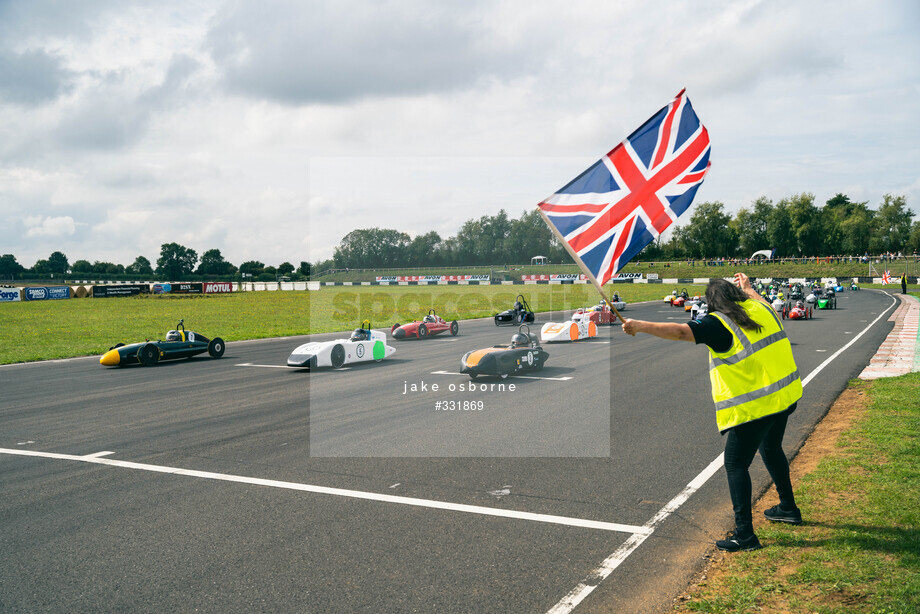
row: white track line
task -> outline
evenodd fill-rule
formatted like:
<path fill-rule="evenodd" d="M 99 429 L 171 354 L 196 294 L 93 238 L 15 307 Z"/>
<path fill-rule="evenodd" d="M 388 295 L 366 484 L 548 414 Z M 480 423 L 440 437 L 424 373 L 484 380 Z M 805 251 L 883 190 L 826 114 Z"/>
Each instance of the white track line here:
<path fill-rule="evenodd" d="M 643 527 L 647 529 L 647 533 L 636 533 L 631 536 L 596 568 L 590 572 L 586 578 L 549 610 L 546 614 L 568 614 L 584 599 L 654 532 L 655 528 L 678 509 L 723 466 L 724 454 L 720 454 L 673 499 L 656 513 Z M 890 310 L 898 302 L 892 297 L 892 304 L 850 341 L 818 366 L 802 380 L 803 387 L 807 384 L 831 362 L 860 338 Z"/>
<path fill-rule="evenodd" d="M 0 454 L 36 457 L 82 462 L 153 472 L 231 482 L 359 499 L 491 516 L 576 527 L 637 534 L 644 534 L 650 532 L 647 527 L 511 510 L 415 498 L 281 481 L 155 465 L 124 461 L 99 457 L 112 452 L 103 452 L 81 456 L 28 450 L 0 448 Z"/>

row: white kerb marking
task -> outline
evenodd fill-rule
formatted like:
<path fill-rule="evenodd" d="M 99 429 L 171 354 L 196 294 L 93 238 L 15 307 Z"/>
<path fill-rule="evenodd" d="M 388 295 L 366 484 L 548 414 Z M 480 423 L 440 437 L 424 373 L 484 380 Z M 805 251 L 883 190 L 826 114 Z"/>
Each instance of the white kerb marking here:
<path fill-rule="evenodd" d="M 723 466 L 724 452 L 715 459 L 685 487 L 683 491 L 657 512 L 643 527 L 649 531 L 645 533 L 634 533 L 615 551 L 609 556 L 578 585 L 549 610 L 546 614 L 568 614 L 583 600 L 653 533 L 656 527 L 677 510 Z M 804 388 L 816 375 L 860 338 L 893 307 L 896 302 L 893 298 L 893 303 L 855 337 L 823 362 L 801 381 Z"/>

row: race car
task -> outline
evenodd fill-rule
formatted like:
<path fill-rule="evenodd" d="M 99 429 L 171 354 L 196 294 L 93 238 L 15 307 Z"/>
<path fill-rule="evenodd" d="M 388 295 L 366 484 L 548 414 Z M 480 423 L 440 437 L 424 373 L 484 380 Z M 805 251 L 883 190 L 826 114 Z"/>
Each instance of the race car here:
<path fill-rule="evenodd" d="M 434 309 L 430 309 L 428 313 L 421 321 L 417 321 L 401 325 L 398 322 L 391 327 L 391 334 L 394 339 L 401 340 L 413 337 L 422 339 L 448 331 L 453 336 L 457 336 L 459 327 L 457 320 L 448 322 L 436 314 Z"/>
<path fill-rule="evenodd" d="M 162 360 L 168 360 L 188 358 L 207 352 L 212 358 L 219 358 L 225 353 L 225 343 L 221 338 L 217 337 L 210 339 L 198 333 L 186 330 L 184 326 L 184 320 L 180 320 L 175 329 L 168 331 L 165 340 L 159 340 L 152 342 L 148 339 L 144 341 L 127 345 L 119 343 L 112 347 L 100 359 L 100 363 L 104 366 L 124 366 L 134 364 L 140 364 L 146 366 L 155 366 Z"/>
<path fill-rule="evenodd" d="M 616 319 L 616 314 L 608 303 L 604 299 L 597 305 L 585 308 L 580 308 L 573 313 L 572 320 L 575 321 L 584 318 L 590 319 L 596 325 L 611 325 L 615 323 Z M 622 301 L 613 302 L 617 310 L 625 309 L 626 303 Z M 614 294 L 615 299 L 620 298 Z"/>
<path fill-rule="evenodd" d="M 789 300 L 793 301 L 804 300 L 804 290 L 800 284 L 796 283 L 791 286 L 789 290 L 788 297 Z"/>
<path fill-rule="evenodd" d="M 818 309 L 836 309 L 837 300 L 835 293 L 832 289 L 827 289 L 821 294 L 816 296 L 815 307 Z"/>
<path fill-rule="evenodd" d="M 794 303 L 788 301 L 782 312 L 782 318 L 796 320 L 800 319 L 807 320 L 812 318 L 812 306 L 802 301 L 797 301 Z"/>
<path fill-rule="evenodd" d="M 785 307 L 787 303 L 782 298 L 776 297 L 771 303 L 772 307 L 776 313 L 781 313 Z"/>
<path fill-rule="evenodd" d="M 580 313 L 576 312 L 570 321 L 558 323 L 554 322 L 545 323 L 542 327 L 540 333 L 541 342 L 576 341 L 597 336 L 597 326 L 595 322 L 591 320 L 588 314 L 583 312 Z"/>
<path fill-rule="evenodd" d="M 690 310 L 690 320 L 696 320 L 702 317 L 708 313 L 708 305 L 705 301 L 701 301 L 692 306 Z"/>
<path fill-rule="evenodd" d="M 855 280 L 851 282 L 850 290 L 857 291 L 860 289 L 856 281 Z"/>
<path fill-rule="evenodd" d="M 690 297 L 686 289 L 682 289 L 680 293 L 677 294 L 671 302 L 671 305 L 675 307 L 682 307 L 687 299 Z"/>
<path fill-rule="evenodd" d="M 677 289 L 673 290 L 670 294 L 665 296 L 663 300 L 670 305 L 671 305 L 676 297 L 680 294 L 678 290 Z"/>
<path fill-rule="evenodd" d="M 699 295 L 695 295 L 695 296 L 687 298 L 684 303 L 684 311 L 688 312 L 692 311 L 693 306 L 698 304 L 703 301 L 703 297 Z"/>
<path fill-rule="evenodd" d="M 507 345 L 500 345 L 468 352 L 462 357 L 460 372 L 468 374 L 472 380 L 480 376 L 492 376 L 504 379 L 510 375 L 514 375 L 542 369 L 550 355 L 540 346 L 536 336 L 531 334 L 528 327 L 525 323 L 519 327 L 519 331 L 512 336 L 511 343 Z"/>
<path fill-rule="evenodd" d="M 534 313 L 529 306 L 523 295 L 518 295 L 512 308 L 494 315 L 494 321 L 496 326 L 509 325 L 519 325 L 523 323 L 532 323 L 535 319 Z"/>
<path fill-rule="evenodd" d="M 348 364 L 373 361 L 378 362 L 390 356 L 396 352 L 395 348 L 386 344 L 386 332 L 375 331 L 371 329 L 369 320 L 365 320 L 360 328 L 355 329 L 349 338 L 320 342 L 309 342 L 301 345 L 294 349 L 287 360 L 287 365 L 291 367 L 311 369 L 322 367 L 330 367 L 336 369 Z"/>

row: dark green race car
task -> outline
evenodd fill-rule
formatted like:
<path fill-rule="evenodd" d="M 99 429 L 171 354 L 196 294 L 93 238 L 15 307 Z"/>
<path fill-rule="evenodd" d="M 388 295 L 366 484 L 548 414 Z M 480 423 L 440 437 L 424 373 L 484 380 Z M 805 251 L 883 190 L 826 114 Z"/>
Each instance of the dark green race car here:
<path fill-rule="evenodd" d="M 212 358 L 220 358 L 225 352 L 225 343 L 219 336 L 211 339 L 197 333 L 185 329 L 183 320 L 180 321 L 175 329 L 167 332 L 166 340 L 146 341 L 127 345 L 119 343 L 114 346 L 100 358 L 100 364 L 107 366 L 124 366 L 134 364 L 140 364 L 146 366 L 155 366 L 159 361 L 188 358 L 207 352 Z"/>

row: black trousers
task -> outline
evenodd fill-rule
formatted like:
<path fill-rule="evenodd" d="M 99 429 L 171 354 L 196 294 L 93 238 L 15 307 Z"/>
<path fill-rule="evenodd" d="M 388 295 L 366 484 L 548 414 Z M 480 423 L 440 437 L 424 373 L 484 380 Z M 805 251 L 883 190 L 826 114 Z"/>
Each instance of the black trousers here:
<path fill-rule="evenodd" d="M 790 478 L 788 461 L 782 448 L 782 442 L 789 414 L 795 409 L 796 403 L 783 412 L 754 421 L 741 424 L 728 430 L 726 436 L 724 461 L 735 518 L 736 532 L 739 536 L 746 537 L 753 533 L 752 516 L 752 489 L 749 468 L 758 449 L 762 459 L 776 487 L 782 508 L 789 510 L 797 509 Z"/>

